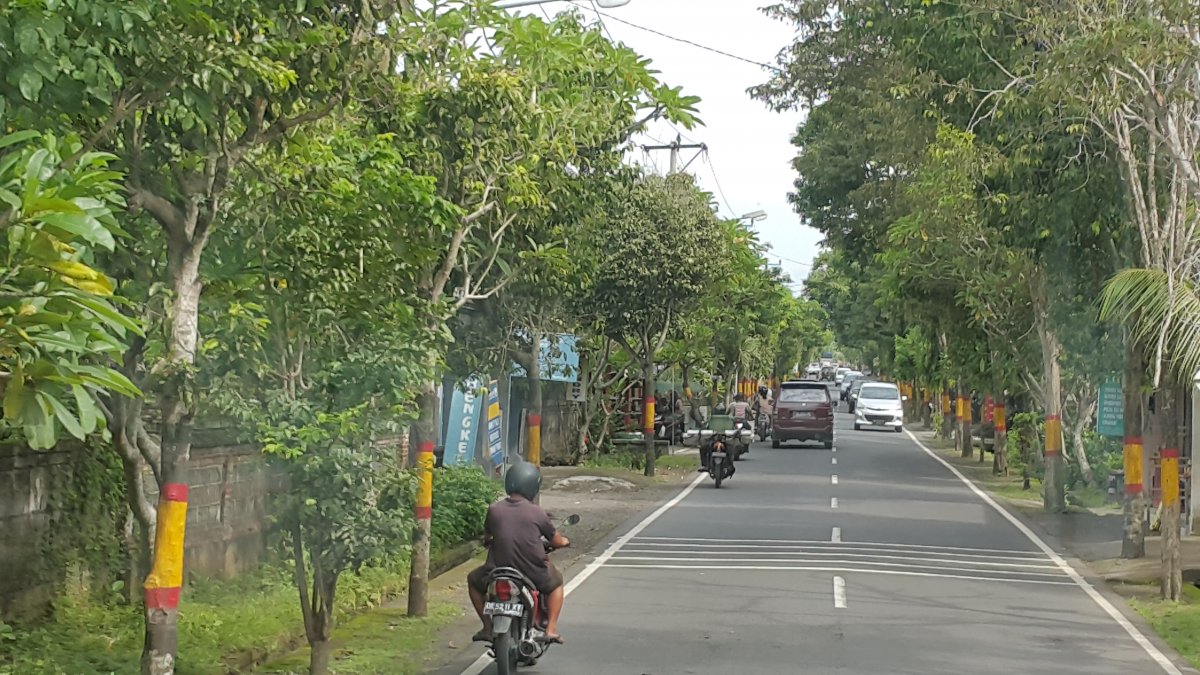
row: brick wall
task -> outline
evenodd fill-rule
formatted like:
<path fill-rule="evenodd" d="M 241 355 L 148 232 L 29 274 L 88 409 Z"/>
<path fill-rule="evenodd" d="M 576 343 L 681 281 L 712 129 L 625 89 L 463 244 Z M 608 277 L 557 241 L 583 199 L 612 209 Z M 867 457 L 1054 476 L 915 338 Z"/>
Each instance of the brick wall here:
<path fill-rule="evenodd" d="M 266 550 L 267 504 L 270 494 L 284 488 L 283 476 L 266 468 L 256 446 L 248 444 L 225 445 L 209 441 L 208 447 L 193 447 L 185 565 L 188 574 L 227 577 L 259 565 Z M 61 484 L 59 472 L 70 472 L 73 460 L 81 452 L 111 452 L 107 449 L 90 449 L 78 444 L 64 443 L 50 451 L 34 451 L 22 446 L 0 445 L 0 572 L 0 618 L 31 615 L 42 611 L 53 597 L 57 580 L 47 579 L 39 566 L 51 523 L 54 485 Z M 145 482 L 154 490 L 153 479 Z"/>

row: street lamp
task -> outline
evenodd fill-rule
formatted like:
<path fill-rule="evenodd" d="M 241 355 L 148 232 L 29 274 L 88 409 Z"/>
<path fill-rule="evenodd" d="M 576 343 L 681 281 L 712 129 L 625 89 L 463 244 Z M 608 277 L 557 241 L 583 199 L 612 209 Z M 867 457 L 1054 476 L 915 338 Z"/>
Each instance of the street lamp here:
<path fill-rule="evenodd" d="M 499 2 L 495 5 L 502 9 L 508 9 L 545 4 L 560 0 L 516 0 L 511 2 Z M 600 8 L 609 9 L 620 7 L 628 4 L 631 0 L 595 0 Z"/>
<path fill-rule="evenodd" d="M 749 225 L 752 227 L 756 221 L 767 219 L 768 215 L 765 211 L 758 210 L 741 216 L 740 216 L 739 220 L 750 220 Z"/>

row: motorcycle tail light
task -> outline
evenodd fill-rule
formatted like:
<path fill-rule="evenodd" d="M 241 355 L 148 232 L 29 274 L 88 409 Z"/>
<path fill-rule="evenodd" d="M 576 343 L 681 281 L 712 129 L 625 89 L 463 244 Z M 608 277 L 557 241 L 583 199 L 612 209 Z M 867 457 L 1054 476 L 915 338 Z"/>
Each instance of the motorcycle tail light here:
<path fill-rule="evenodd" d="M 507 602 L 511 600 L 512 596 L 512 585 L 510 581 L 506 580 L 497 580 L 494 585 L 494 592 L 498 600 Z"/>

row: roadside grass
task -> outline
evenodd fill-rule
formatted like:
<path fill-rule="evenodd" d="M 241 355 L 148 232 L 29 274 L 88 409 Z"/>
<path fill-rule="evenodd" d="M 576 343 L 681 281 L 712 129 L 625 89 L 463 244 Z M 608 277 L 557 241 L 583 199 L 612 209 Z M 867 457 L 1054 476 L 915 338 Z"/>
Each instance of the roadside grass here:
<path fill-rule="evenodd" d="M 185 589 L 180 606 L 179 654 L 176 671 L 182 675 L 222 675 L 228 672 L 242 672 L 270 654 L 287 651 L 303 642 L 298 600 L 287 565 L 269 565 L 229 580 L 197 580 Z M 113 598 L 107 601 L 91 599 L 82 594 L 59 599 L 53 621 L 31 626 L 13 626 L 0 657 L 0 673 L 50 675 L 65 673 L 125 673 L 136 669 L 143 641 L 143 620 L 140 609 Z M 407 585 L 407 564 L 396 563 L 363 569 L 358 575 L 345 575 L 339 589 L 339 608 L 343 617 L 379 604 L 403 592 Z"/>
<path fill-rule="evenodd" d="M 335 649 L 330 665 L 332 671 L 341 675 L 412 674 L 428 672 L 427 660 L 435 654 L 437 633 L 461 616 L 462 611 L 458 604 L 446 601 L 430 602 L 428 617 L 414 620 L 408 617 L 406 608 L 400 603 L 392 604 L 360 614 L 337 626 L 334 635 Z M 279 675 L 307 673 L 310 649 L 305 645 L 283 658 L 272 662 L 254 672 Z"/>
<path fill-rule="evenodd" d="M 971 458 L 963 458 L 955 448 L 953 440 L 938 437 L 931 440 L 923 440 L 926 444 L 978 485 L 996 496 L 1015 501 L 1041 500 L 1042 482 L 1033 476 L 1028 489 L 1024 488 L 1024 480 L 1020 473 L 1012 472 L 1007 476 L 997 476 L 992 473 L 992 462 L 990 453 L 982 464 L 978 460 L 978 448 L 976 447 Z M 1103 493 L 1099 500 L 1103 503 Z"/>
<path fill-rule="evenodd" d="M 620 451 L 590 456 L 583 461 L 581 467 L 600 469 L 611 469 L 640 472 L 644 469 L 645 455 L 639 451 Z M 686 471 L 694 471 L 698 465 L 698 458 L 694 455 L 662 455 L 655 460 L 656 472 L 671 473 Z"/>
<path fill-rule="evenodd" d="M 1200 668 L 1200 590 L 1190 584 L 1183 584 L 1184 596 L 1178 604 L 1159 599 L 1142 597 L 1129 599 L 1129 604 L 1148 622 L 1158 635 L 1190 663 L 1193 667 Z"/>

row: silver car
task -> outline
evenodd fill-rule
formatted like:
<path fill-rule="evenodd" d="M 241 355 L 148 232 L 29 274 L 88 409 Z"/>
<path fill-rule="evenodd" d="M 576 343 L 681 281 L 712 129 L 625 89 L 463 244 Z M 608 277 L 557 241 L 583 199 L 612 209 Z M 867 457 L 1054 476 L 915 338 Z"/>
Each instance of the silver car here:
<path fill-rule="evenodd" d="M 859 430 L 868 426 L 889 428 L 897 433 L 903 430 L 903 414 L 902 401 L 906 398 L 901 395 L 897 386 L 891 383 L 871 382 L 862 385 L 857 394 L 854 429 Z"/>

